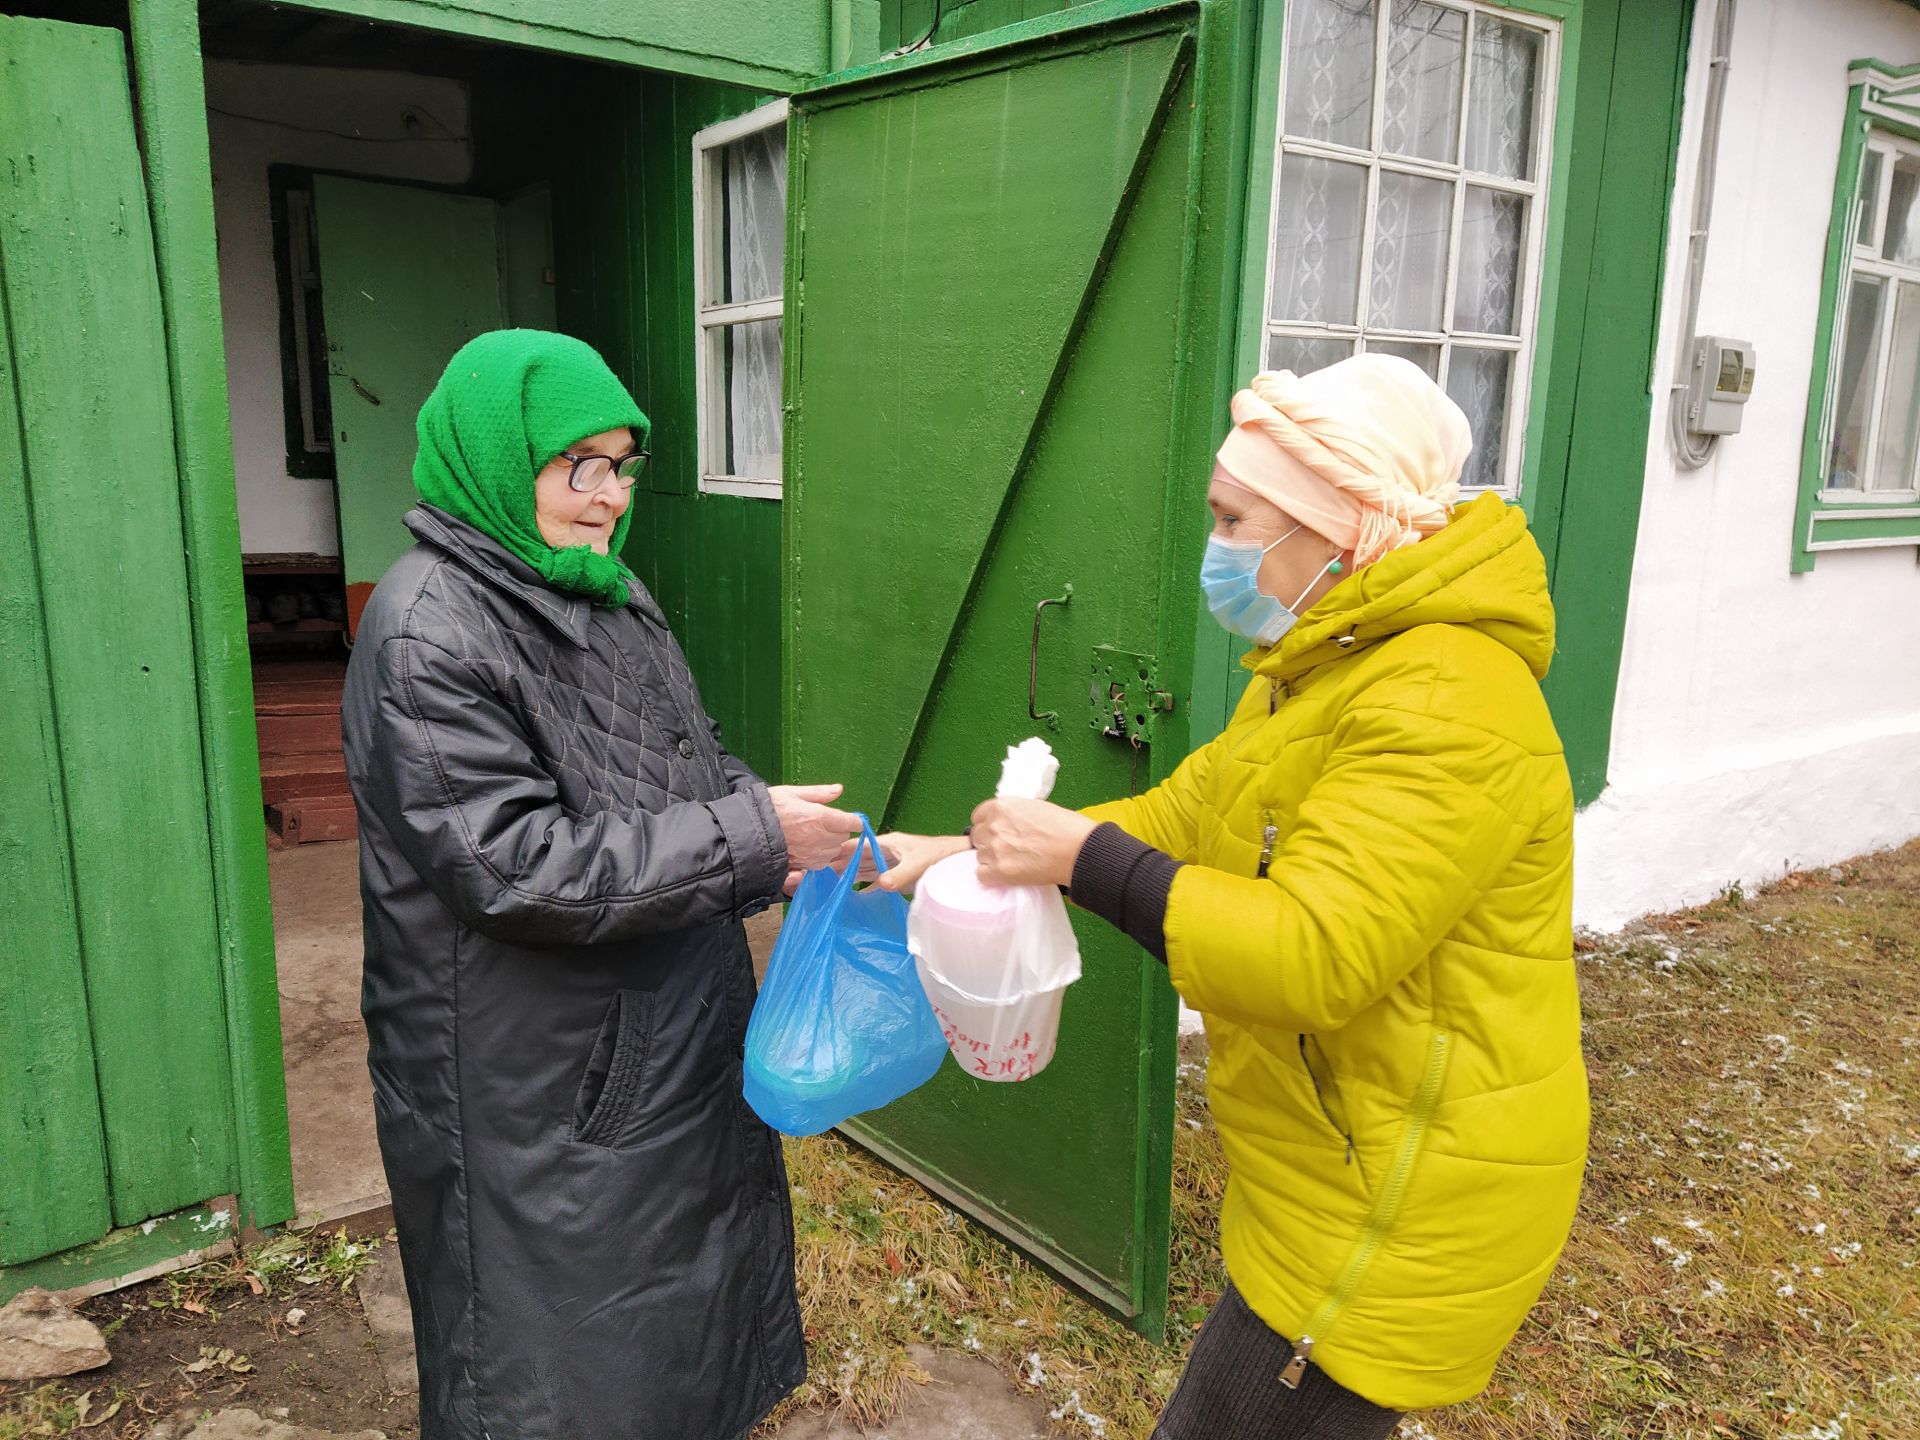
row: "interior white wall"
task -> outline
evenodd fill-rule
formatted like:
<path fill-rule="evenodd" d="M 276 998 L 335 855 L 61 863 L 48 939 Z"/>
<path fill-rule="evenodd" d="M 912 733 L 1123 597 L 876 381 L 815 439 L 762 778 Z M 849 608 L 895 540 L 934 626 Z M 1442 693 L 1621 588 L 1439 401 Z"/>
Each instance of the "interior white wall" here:
<path fill-rule="evenodd" d="M 278 297 L 267 167 L 286 164 L 373 178 L 458 186 L 473 174 L 469 92 L 460 81 L 393 72 L 211 62 L 206 75 L 222 304 L 242 545 L 245 552 L 339 553 L 333 483 L 287 474 Z"/>
<path fill-rule="evenodd" d="M 1700 902 L 1722 891 L 1905 841 L 1920 833 L 1920 571 L 1914 548 L 1822 553 L 1812 574 L 1788 572 L 1822 277 L 1850 62 L 1870 56 L 1897 64 L 1920 63 L 1920 12 L 1891 0 L 1739 0 L 1699 329 L 1756 343 L 1757 376 L 1741 434 L 1724 439 L 1704 470 L 1681 470 L 1668 442 L 1666 397 L 1681 339 L 1677 334 L 1715 0 L 1698 0 L 1670 232 L 1654 411 L 1606 793 L 1578 819 L 1576 919 L 1610 929 L 1640 914 Z"/>

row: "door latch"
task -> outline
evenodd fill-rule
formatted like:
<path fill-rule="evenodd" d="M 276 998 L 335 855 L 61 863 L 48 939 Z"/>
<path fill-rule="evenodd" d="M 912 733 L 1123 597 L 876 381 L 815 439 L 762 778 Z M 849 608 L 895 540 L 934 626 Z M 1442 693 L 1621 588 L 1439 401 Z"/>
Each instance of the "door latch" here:
<path fill-rule="evenodd" d="M 1106 736 L 1126 740 L 1136 747 L 1151 744 L 1157 717 L 1174 712 L 1175 698 L 1158 684 L 1156 658 L 1104 645 L 1093 648 L 1089 695 L 1090 727 Z"/>

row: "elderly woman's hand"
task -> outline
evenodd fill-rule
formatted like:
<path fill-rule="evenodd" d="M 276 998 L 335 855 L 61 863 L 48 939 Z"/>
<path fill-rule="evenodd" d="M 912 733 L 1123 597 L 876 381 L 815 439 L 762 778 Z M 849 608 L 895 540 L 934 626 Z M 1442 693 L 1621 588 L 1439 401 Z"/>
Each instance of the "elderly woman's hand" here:
<path fill-rule="evenodd" d="M 769 795 L 786 843 L 789 859 L 789 873 L 786 888 L 790 895 L 805 872 L 824 866 L 842 866 L 850 859 L 856 847 L 861 828 L 859 816 L 833 808 L 829 803 L 839 798 L 845 788 L 840 784 L 804 786 L 770 786 Z"/>
<path fill-rule="evenodd" d="M 1004 886 L 1027 885 L 1068 885 L 1083 845 L 1097 824 L 1074 811 L 1042 800 L 989 800 L 973 812 L 971 839 L 979 857 L 979 876 L 984 883 Z"/>

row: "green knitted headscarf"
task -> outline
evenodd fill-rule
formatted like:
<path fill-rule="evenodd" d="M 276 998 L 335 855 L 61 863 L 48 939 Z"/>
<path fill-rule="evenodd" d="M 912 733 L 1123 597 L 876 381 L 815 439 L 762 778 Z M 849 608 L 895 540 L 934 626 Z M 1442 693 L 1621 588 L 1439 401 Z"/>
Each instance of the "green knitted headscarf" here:
<path fill-rule="evenodd" d="M 535 508 L 535 478 L 548 462 L 577 441 L 619 427 L 632 427 L 637 445 L 645 447 L 651 425 L 627 390 L 594 349 L 574 337 L 536 330 L 500 330 L 479 335 L 455 354 L 418 415 L 414 481 L 420 499 L 477 527 L 536 570 L 554 588 L 581 594 L 608 608 L 627 603 L 632 573 L 618 557 L 633 516 L 631 505 L 614 526 L 607 556 L 585 545 L 555 548 L 540 535 Z"/>

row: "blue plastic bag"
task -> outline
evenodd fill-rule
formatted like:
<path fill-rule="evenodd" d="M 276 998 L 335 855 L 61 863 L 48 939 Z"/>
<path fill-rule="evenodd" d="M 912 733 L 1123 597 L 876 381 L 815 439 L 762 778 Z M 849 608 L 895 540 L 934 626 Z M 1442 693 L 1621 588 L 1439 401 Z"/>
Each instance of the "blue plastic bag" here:
<path fill-rule="evenodd" d="M 841 874 L 827 867 L 810 871 L 801 881 L 775 945 L 745 1039 L 744 1097 L 765 1122 L 789 1136 L 819 1134 L 851 1116 L 889 1104 L 932 1078 L 948 1051 L 942 1030 L 923 989 L 906 945 L 908 906 L 903 897 L 874 888 L 855 890 L 859 853 Z M 880 871 L 886 866 L 872 829 L 863 816 L 861 848 L 870 850 Z"/>

